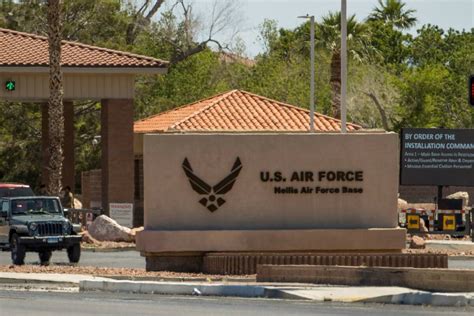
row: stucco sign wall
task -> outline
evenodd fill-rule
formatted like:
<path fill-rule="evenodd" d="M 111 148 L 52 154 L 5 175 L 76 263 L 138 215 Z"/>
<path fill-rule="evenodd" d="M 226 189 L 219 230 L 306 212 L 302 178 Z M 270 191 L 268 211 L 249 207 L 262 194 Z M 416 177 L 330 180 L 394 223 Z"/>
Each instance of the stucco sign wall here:
<path fill-rule="evenodd" d="M 398 185 L 398 139 L 397 134 L 378 134 L 230 134 L 144 135 L 145 229 L 164 230 L 234 230 L 271 229 L 396 228 L 396 212 Z"/>

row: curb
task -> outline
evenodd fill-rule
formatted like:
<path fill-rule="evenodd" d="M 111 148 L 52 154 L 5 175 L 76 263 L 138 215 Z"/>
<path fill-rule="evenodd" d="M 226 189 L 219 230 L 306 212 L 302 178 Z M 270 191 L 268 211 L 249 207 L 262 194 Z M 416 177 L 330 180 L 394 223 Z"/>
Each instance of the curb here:
<path fill-rule="evenodd" d="M 108 281 L 92 281 L 87 280 L 79 282 L 79 291 L 96 291 L 137 293 L 144 294 L 188 295 L 240 297 L 245 298 L 258 298 L 269 297 L 272 291 L 263 286 L 253 285 L 230 285 L 198 284 L 170 282 L 155 282 L 147 281 L 139 282 L 114 280 Z"/>
<path fill-rule="evenodd" d="M 235 283 L 256 283 L 256 277 L 243 278 L 221 277 L 177 277 L 143 276 L 126 276 L 120 275 L 116 276 L 112 275 L 98 275 L 96 276 L 114 280 L 123 281 L 132 281 L 139 282 L 144 281 L 167 282 L 207 282 L 205 283 L 212 282 Z"/>
<path fill-rule="evenodd" d="M 389 304 L 412 305 L 428 305 L 433 306 L 456 307 L 474 306 L 474 293 L 442 293 L 420 292 L 415 293 L 410 293 L 378 297 L 360 301 L 366 303 L 380 303 Z"/>

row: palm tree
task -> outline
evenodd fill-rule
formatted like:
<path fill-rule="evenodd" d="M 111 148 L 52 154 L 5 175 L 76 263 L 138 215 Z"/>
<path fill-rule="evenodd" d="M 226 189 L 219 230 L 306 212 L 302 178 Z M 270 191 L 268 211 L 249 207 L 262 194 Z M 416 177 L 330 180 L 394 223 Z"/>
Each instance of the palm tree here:
<path fill-rule="evenodd" d="M 331 53 L 330 76 L 330 82 L 332 97 L 332 113 L 333 117 L 340 118 L 341 114 L 341 102 L 340 98 L 341 90 L 341 15 L 340 11 L 336 13 L 331 12 L 325 17 L 323 17 L 322 23 L 318 24 L 316 29 L 317 45 L 327 50 Z M 353 14 L 347 21 L 347 38 L 348 56 L 357 61 L 361 61 L 368 58 L 376 52 L 370 45 L 370 33 L 366 25 L 357 22 Z"/>
<path fill-rule="evenodd" d="M 378 7 L 375 7 L 372 12 L 369 16 L 367 20 L 370 21 L 381 21 L 385 23 L 388 23 L 400 29 L 407 29 L 414 26 L 418 20 L 412 15 L 417 11 L 413 10 L 405 10 L 404 8 L 406 4 L 399 0 L 378 0 Z"/>
<path fill-rule="evenodd" d="M 58 195 L 61 189 L 63 154 L 64 132 L 63 99 L 63 77 L 61 67 L 61 36 L 62 22 L 61 18 L 62 0 L 48 0 L 47 6 L 48 33 L 49 55 L 50 79 L 50 94 L 48 106 L 49 126 L 49 158 L 48 171 L 49 176 L 48 183 L 48 192 L 52 195 Z"/>

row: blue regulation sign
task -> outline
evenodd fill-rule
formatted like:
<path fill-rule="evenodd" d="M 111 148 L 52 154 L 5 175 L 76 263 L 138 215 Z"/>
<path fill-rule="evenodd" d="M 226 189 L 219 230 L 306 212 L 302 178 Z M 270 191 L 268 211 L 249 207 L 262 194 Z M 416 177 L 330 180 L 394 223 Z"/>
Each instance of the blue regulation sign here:
<path fill-rule="evenodd" d="M 423 185 L 446 186 L 454 185 L 461 186 L 474 186 L 474 130 L 470 129 L 422 129 L 408 128 L 401 131 L 401 139 L 400 176 L 400 184 L 405 185 Z"/>

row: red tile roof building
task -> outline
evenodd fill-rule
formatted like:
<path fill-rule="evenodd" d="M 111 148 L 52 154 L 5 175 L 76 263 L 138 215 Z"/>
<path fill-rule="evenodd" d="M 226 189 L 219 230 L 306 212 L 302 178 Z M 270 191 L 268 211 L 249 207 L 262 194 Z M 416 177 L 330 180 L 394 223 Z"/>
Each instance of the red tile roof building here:
<path fill-rule="evenodd" d="M 280 102 L 241 90 L 233 90 L 155 115 L 135 122 L 134 127 L 134 133 L 186 132 L 255 131 L 255 132 L 278 131 L 289 131 L 300 132 L 309 130 L 310 112 L 306 109 Z M 322 132 L 340 132 L 341 121 L 319 113 L 315 113 L 315 130 Z M 353 131 L 363 129 L 359 125 L 347 123 L 347 131 Z"/>
<path fill-rule="evenodd" d="M 99 67 L 103 68 L 114 67 L 139 68 L 166 68 L 167 62 L 155 58 L 109 49 L 88 45 L 70 41 L 62 41 L 62 67 Z M 47 37 L 0 28 L 0 61 L 0 67 L 16 66 L 27 67 L 48 67 L 49 61 L 48 42 Z"/>

